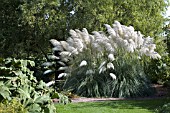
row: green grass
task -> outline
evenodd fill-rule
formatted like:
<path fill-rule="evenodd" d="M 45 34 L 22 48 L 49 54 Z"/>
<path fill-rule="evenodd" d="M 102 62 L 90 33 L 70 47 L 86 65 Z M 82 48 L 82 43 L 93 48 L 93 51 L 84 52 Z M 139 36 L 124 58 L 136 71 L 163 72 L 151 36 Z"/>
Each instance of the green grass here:
<path fill-rule="evenodd" d="M 163 105 L 164 104 L 170 102 L 170 98 L 165 98 L 163 99 L 158 99 L 134 100 L 128 100 L 110 101 L 104 101 L 94 102 L 76 103 L 72 103 L 65 105 L 60 104 L 56 104 L 57 112 L 58 113 L 154 113 L 156 109 L 157 109 Z"/>

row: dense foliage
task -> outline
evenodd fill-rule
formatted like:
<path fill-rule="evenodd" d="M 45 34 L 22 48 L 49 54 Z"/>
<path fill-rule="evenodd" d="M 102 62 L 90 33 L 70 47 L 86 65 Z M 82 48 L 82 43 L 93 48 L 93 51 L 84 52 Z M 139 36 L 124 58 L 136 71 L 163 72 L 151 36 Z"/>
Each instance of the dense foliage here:
<path fill-rule="evenodd" d="M 112 24 L 112 20 L 117 20 L 126 25 L 132 25 L 137 30 L 141 31 L 143 35 L 148 35 L 153 36 L 161 33 L 162 29 L 162 25 L 164 21 L 163 15 L 168 5 L 165 0 L 152 0 L 154 1 L 138 0 L 133 1 L 131 0 L 126 0 L 122 1 L 118 0 L 100 0 L 96 2 L 95 0 L 86 1 L 80 0 L 19 0 L 3 0 L 0 4 L 0 13 L 1 15 L 0 20 L 0 25 L 1 29 L 0 34 L 0 43 L 1 57 L 8 57 L 9 55 L 15 57 L 28 57 L 32 55 L 38 57 L 42 57 L 41 53 L 45 54 L 49 52 L 48 40 L 52 38 L 60 39 L 64 40 L 68 37 L 68 33 L 70 29 L 78 29 L 87 28 L 91 32 L 94 30 L 104 30 L 103 24 L 105 23 Z"/>
<path fill-rule="evenodd" d="M 152 60 L 147 64 L 145 64 L 145 72 L 147 73 L 149 78 L 151 79 L 152 83 L 155 83 L 164 84 L 164 83 L 169 81 L 170 79 L 170 59 L 168 54 L 167 53 L 163 53 L 165 54 L 162 54 L 162 58 L 159 60 Z"/>
<path fill-rule="evenodd" d="M 158 109 L 157 113 L 169 113 L 170 111 L 170 103 L 166 104 L 165 104 L 159 109 Z"/>
<path fill-rule="evenodd" d="M 82 0 L 76 0 L 72 1 L 68 1 L 68 4 L 73 7 L 73 11 L 75 11 L 74 15 L 70 17 L 70 27 L 75 28 L 73 29 L 77 28 L 81 29 L 85 27 L 86 28 L 91 32 L 91 31 L 96 30 L 103 30 L 103 24 L 107 23 L 111 25 L 113 20 L 117 20 L 121 22 L 122 24 L 126 25 L 130 25 L 134 26 L 135 29 L 141 31 L 142 34 L 146 35 L 153 36 L 160 33 L 162 29 L 162 24 L 164 21 L 164 19 L 162 15 L 166 9 L 166 8 L 168 4 L 163 0 L 155 0 L 151 1 L 141 0 L 123 0 L 125 1 L 113 0 L 115 1 L 110 0 L 104 1 L 106 0 L 100 0 L 96 2 L 95 0 L 91 0 L 87 2 Z"/>
<path fill-rule="evenodd" d="M 5 101 L 2 103 L 0 103 L 0 113 L 28 113 L 26 109 L 25 110 L 24 106 L 20 103 L 21 102 L 16 99 L 12 99 L 11 101 Z"/>
<path fill-rule="evenodd" d="M 30 71 L 29 67 L 33 67 L 35 65 L 33 61 L 27 60 L 18 60 L 9 58 L 7 59 L 0 59 L 1 63 L 0 64 L 0 84 L 1 88 L 0 93 L 0 101 L 6 100 L 10 101 L 11 99 L 15 98 L 29 111 L 27 112 L 36 113 L 55 113 L 55 108 L 51 99 L 50 94 L 53 90 L 46 86 L 46 84 L 42 81 L 38 82 L 34 76 L 33 75 L 33 71 Z"/>

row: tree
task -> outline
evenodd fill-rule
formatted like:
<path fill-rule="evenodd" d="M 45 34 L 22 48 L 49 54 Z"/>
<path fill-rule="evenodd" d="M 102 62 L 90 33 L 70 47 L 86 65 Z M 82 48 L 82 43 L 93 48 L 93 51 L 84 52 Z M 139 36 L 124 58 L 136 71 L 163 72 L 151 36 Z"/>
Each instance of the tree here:
<path fill-rule="evenodd" d="M 170 52 L 170 20 L 168 19 L 167 23 L 169 24 L 165 25 L 164 29 L 166 38 L 165 43 L 166 41 L 168 52 Z"/>
<path fill-rule="evenodd" d="M 95 30 L 104 30 L 103 23 L 112 24 L 114 20 L 118 20 L 122 24 L 129 26 L 130 25 L 134 26 L 135 30 L 141 31 L 142 34 L 147 35 L 153 36 L 158 35 L 162 32 L 162 25 L 164 21 L 163 13 L 168 5 L 168 2 L 161 0 L 154 0 L 150 1 L 144 0 L 113 0 L 115 1 L 109 0 L 90 0 L 86 1 L 82 0 L 24 0 L 3 0 L 0 4 L 0 14 L 2 15 L 0 18 L 1 22 L 0 27 L 1 25 L 0 41 L 1 39 L 1 55 L 6 57 L 10 55 L 18 57 L 26 56 L 27 57 L 32 55 L 35 56 L 42 56 L 42 51 L 44 55 L 47 54 L 49 50 L 49 39 L 54 38 L 61 40 L 66 40 L 69 35 L 68 33 L 70 29 L 78 29 L 87 28 L 91 32 Z"/>
<path fill-rule="evenodd" d="M 122 24 L 126 25 L 130 25 L 134 26 L 137 30 L 141 31 L 144 35 L 148 35 L 153 36 L 160 33 L 162 30 L 162 25 L 164 21 L 164 17 L 163 17 L 162 13 L 164 13 L 168 4 L 163 0 L 155 0 L 151 1 L 143 0 L 122 0 L 124 1 L 117 0 L 111 1 L 113 0 L 106 0 L 108 1 L 102 0 L 97 1 L 93 0 L 89 0 L 88 2 L 83 0 L 74 0 L 74 2 L 69 4 L 73 4 L 73 9 L 75 13 L 71 18 L 70 23 L 73 23 L 69 26 L 71 26 L 74 28 L 78 28 L 82 29 L 84 27 L 91 31 L 94 30 L 102 30 L 105 23 L 112 24 L 114 20 L 119 20 Z"/>
<path fill-rule="evenodd" d="M 0 56 L 7 56 L 14 53 L 17 54 L 18 54 L 15 48 L 17 48 L 17 43 L 21 41 L 23 39 L 19 39 L 21 30 L 21 26 L 19 26 L 19 12 L 18 14 L 19 10 L 18 7 L 21 2 L 17 0 L 9 1 L 11 0 L 4 0 L 0 2 L 0 29 L 1 27 L 0 34 L 0 47 L 1 45 L 0 52 L 1 50 Z"/>
<path fill-rule="evenodd" d="M 42 56 L 42 54 L 40 53 L 46 54 L 48 51 L 49 43 L 49 39 L 55 37 L 57 33 L 59 35 L 58 36 L 66 34 L 61 30 L 66 28 L 63 26 L 66 22 L 62 19 L 63 17 L 62 12 L 58 12 L 58 5 L 59 3 L 55 0 L 35 0 L 30 1 L 24 0 L 20 1 L 16 0 L 12 1 L 8 0 L 4 0 L 4 1 L 0 3 L 1 9 L 0 8 L 0 13 L 2 16 L 0 17 L 1 23 L 1 30 L 0 34 L 1 46 L 1 57 L 22 57 L 36 56 L 38 55 Z"/>
<path fill-rule="evenodd" d="M 26 0 L 19 6 L 21 7 L 22 15 L 21 19 L 23 25 L 26 25 L 30 27 L 29 32 L 28 30 L 30 37 L 26 40 L 28 40 L 28 50 L 32 52 L 36 51 L 38 55 L 41 56 L 42 56 L 41 54 L 42 52 L 45 56 L 48 52 L 49 44 L 49 39 L 56 37 L 58 33 L 58 36 L 66 34 L 61 30 L 66 27 L 62 26 L 64 22 L 66 21 L 62 20 L 63 16 L 61 12 L 58 11 L 59 3 L 57 0 L 34 0 L 26 1 Z M 58 37 L 59 40 L 62 37 Z M 34 54 L 33 54 L 34 56 L 36 55 Z"/>

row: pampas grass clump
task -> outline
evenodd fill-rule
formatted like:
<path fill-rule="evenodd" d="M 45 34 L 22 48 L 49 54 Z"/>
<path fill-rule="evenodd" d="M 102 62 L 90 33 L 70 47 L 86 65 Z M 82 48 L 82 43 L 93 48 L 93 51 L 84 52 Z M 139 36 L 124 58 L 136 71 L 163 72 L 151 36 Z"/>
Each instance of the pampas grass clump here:
<path fill-rule="evenodd" d="M 60 67 L 65 71 L 62 75 L 66 76 L 66 80 L 63 86 L 64 89 L 71 91 L 80 95 L 80 96 L 93 97 L 128 97 L 147 96 L 151 94 L 153 90 L 151 90 L 150 83 L 146 76 L 144 72 L 143 67 L 142 61 L 144 60 L 144 57 L 149 57 L 155 59 L 160 59 L 161 57 L 155 50 L 156 46 L 153 42 L 153 38 L 149 37 L 144 38 L 144 37 L 139 31 L 135 31 L 133 27 L 131 26 L 128 27 L 120 24 L 117 20 L 112 26 L 105 24 L 107 31 L 106 33 L 101 31 L 95 31 L 90 34 L 88 32 L 85 28 L 81 31 L 77 29 L 75 30 L 70 30 L 70 37 L 65 41 L 59 41 L 52 39 L 50 40 L 51 44 L 52 42 L 54 54 L 56 51 L 59 53 L 57 57 L 63 62 L 67 62 L 70 66 Z"/>

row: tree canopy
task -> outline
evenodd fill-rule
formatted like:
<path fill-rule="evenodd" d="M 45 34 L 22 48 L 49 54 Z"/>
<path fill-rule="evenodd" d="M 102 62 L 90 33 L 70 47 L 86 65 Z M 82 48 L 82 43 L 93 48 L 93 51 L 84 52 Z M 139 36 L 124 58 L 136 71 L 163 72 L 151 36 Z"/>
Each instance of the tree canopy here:
<path fill-rule="evenodd" d="M 155 36 L 160 34 L 162 31 L 162 27 L 164 20 L 163 14 L 168 6 L 168 2 L 161 0 L 154 0 L 150 1 L 146 0 L 100 0 L 87 0 L 89 1 L 81 0 L 20 0 L 3 0 L 0 4 L 0 14 L 2 15 L 0 18 L 1 21 L 0 26 L 1 29 L 0 34 L 0 52 L 1 50 L 0 56 L 6 57 L 11 56 L 15 56 L 19 57 L 22 56 L 41 55 L 42 51 L 45 55 L 48 51 L 49 45 L 49 39 L 53 38 L 61 40 L 65 40 L 68 36 L 68 31 L 71 29 L 78 29 L 87 28 L 89 32 L 96 30 L 104 30 L 104 23 L 111 24 L 116 20 L 125 25 L 129 25 L 134 26 L 135 29 L 141 31 L 145 35 Z"/>
<path fill-rule="evenodd" d="M 75 24 L 71 26 L 78 25 L 74 27 L 76 28 L 80 28 L 85 27 L 90 29 L 88 30 L 97 30 L 103 28 L 103 24 L 105 23 L 112 24 L 114 20 L 119 20 L 122 24 L 126 25 L 130 25 L 134 26 L 137 30 L 141 31 L 143 34 L 148 35 L 155 36 L 153 35 L 158 34 L 161 32 L 163 21 L 164 23 L 164 18 L 162 14 L 165 12 L 167 5 L 165 1 L 163 0 L 154 0 L 150 1 L 146 0 L 122 0 L 124 1 L 118 0 L 113 0 L 115 1 L 110 0 L 104 1 L 106 0 L 100 0 L 96 2 L 95 0 L 91 0 L 87 2 L 83 0 L 74 0 L 74 8 L 75 12 L 74 16 L 76 16 L 72 20 L 76 21 L 73 23 L 79 22 L 81 23 Z"/>

